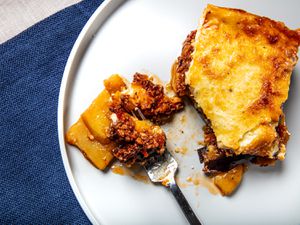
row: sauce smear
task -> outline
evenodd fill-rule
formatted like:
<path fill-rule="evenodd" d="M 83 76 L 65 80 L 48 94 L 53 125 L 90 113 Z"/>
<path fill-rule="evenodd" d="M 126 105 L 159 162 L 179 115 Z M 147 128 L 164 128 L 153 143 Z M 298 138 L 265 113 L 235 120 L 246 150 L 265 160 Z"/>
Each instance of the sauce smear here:
<path fill-rule="evenodd" d="M 131 167 L 133 168 L 127 168 L 120 163 L 116 162 L 111 168 L 111 171 L 116 174 L 124 176 L 129 176 L 138 181 L 145 183 L 150 183 L 150 181 L 146 173 L 143 169 L 143 168 L 136 166 Z"/>

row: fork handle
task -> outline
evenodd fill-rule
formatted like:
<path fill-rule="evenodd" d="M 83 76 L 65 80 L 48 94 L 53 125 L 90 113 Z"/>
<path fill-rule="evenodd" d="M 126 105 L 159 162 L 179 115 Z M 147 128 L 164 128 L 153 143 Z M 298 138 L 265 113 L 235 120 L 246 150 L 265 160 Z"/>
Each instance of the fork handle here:
<path fill-rule="evenodd" d="M 169 187 L 173 195 L 177 201 L 183 212 L 184 212 L 185 216 L 191 225 L 201 225 L 201 224 L 197 217 L 190 206 L 188 202 L 181 191 L 176 182 L 171 182 L 170 184 L 169 182 Z"/>

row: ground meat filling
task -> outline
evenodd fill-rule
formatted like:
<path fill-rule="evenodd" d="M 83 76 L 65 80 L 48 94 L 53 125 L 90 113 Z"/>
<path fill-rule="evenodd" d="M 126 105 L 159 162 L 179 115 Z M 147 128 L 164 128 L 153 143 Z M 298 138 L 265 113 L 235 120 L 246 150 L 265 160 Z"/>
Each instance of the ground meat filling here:
<path fill-rule="evenodd" d="M 130 115 L 124 112 L 122 114 L 118 108 L 117 120 L 113 122 L 110 128 L 109 133 L 110 139 L 115 141 L 119 146 L 112 150 L 113 155 L 121 162 L 125 164 L 129 167 L 136 163 L 143 165 L 150 160 L 153 160 L 158 157 L 164 153 L 165 149 L 166 138 L 164 133 L 155 131 L 154 126 L 148 126 L 148 125 L 141 129 L 137 128 L 137 123 L 144 123 L 144 121 L 138 121 Z M 159 128 L 155 126 L 157 130 Z"/>
<path fill-rule="evenodd" d="M 173 69 L 172 68 L 172 73 L 175 73 L 171 76 L 174 76 L 174 80 L 172 83 L 173 88 L 177 94 L 177 95 L 181 97 L 185 95 L 187 95 L 187 88 L 185 84 L 185 74 L 188 70 L 191 62 L 192 60 L 192 53 L 194 50 L 193 43 L 195 39 L 196 34 L 196 30 L 193 30 L 187 37 L 183 44 L 181 55 L 181 56 L 178 57 Z"/>
<path fill-rule="evenodd" d="M 280 118 L 278 126 L 276 128 L 277 134 L 278 132 L 279 140 L 279 145 L 286 145 L 289 139 L 290 135 L 287 128 L 285 121 L 285 117 L 283 114 Z"/>
<path fill-rule="evenodd" d="M 143 165 L 146 163 L 153 162 L 162 156 L 165 150 L 166 138 L 164 133 L 161 128 L 146 120 L 140 120 L 133 115 L 138 115 L 136 108 L 140 109 L 143 115 L 148 119 L 157 123 L 161 123 L 165 118 L 169 118 L 175 112 L 183 108 L 183 103 L 181 99 L 177 97 L 169 97 L 165 95 L 163 86 L 153 83 L 147 75 L 135 73 L 131 88 L 121 92 L 119 91 L 114 93 L 111 97 L 110 111 L 113 113 L 111 118 L 112 122 L 109 131 L 109 138 L 119 145 L 111 151 L 117 159 L 129 167 L 136 163 Z"/>
<path fill-rule="evenodd" d="M 177 97 L 169 97 L 165 95 L 163 86 L 158 84 L 154 84 L 147 75 L 136 73 L 133 80 L 132 85 L 133 93 L 129 94 L 121 94 L 121 104 L 124 109 L 129 113 L 135 112 L 135 108 L 139 108 L 145 117 L 155 123 L 159 124 L 163 123 L 170 118 L 172 114 L 182 109 L 184 105 L 182 100 Z"/>

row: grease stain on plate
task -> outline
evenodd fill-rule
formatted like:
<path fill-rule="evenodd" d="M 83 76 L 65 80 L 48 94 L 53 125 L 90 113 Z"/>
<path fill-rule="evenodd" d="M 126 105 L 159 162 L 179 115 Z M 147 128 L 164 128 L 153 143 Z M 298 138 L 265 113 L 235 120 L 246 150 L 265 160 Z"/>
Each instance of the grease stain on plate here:
<path fill-rule="evenodd" d="M 176 152 L 174 153 L 180 153 L 180 154 L 184 155 L 188 152 L 188 148 L 185 146 L 181 147 L 176 147 L 174 151 Z"/>
<path fill-rule="evenodd" d="M 215 195 L 220 194 L 220 192 L 218 188 L 216 187 L 211 179 L 205 176 L 200 172 L 195 172 L 186 178 L 186 180 L 187 182 L 194 185 L 195 186 L 201 186 L 206 188 L 211 194 Z"/>
<path fill-rule="evenodd" d="M 123 165 L 120 163 L 116 162 L 113 166 L 112 164 L 111 170 L 113 173 L 119 175 L 132 177 L 133 179 L 146 184 L 150 183 L 150 181 L 146 173 L 143 168 L 136 166 L 131 167 L 133 168 L 127 168 Z"/>

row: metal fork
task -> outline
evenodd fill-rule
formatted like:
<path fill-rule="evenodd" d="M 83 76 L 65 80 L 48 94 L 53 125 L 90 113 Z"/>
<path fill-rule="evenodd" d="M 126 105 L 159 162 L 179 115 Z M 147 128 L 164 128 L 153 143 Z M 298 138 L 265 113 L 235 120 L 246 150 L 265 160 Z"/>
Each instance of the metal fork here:
<path fill-rule="evenodd" d="M 177 173 L 178 164 L 174 158 L 167 149 L 166 149 L 163 155 L 155 161 L 147 163 L 144 167 L 151 181 L 155 183 L 161 183 L 169 189 L 172 193 L 184 213 L 185 216 L 191 225 L 201 225 L 201 224 L 197 217 L 190 206 L 177 184 L 176 185 L 175 177 L 176 171 Z M 135 112 L 137 112 L 140 118 L 144 120 L 146 119 L 145 117 L 139 108 L 135 108 Z M 133 111 L 132 113 L 136 118 L 137 116 Z"/>

